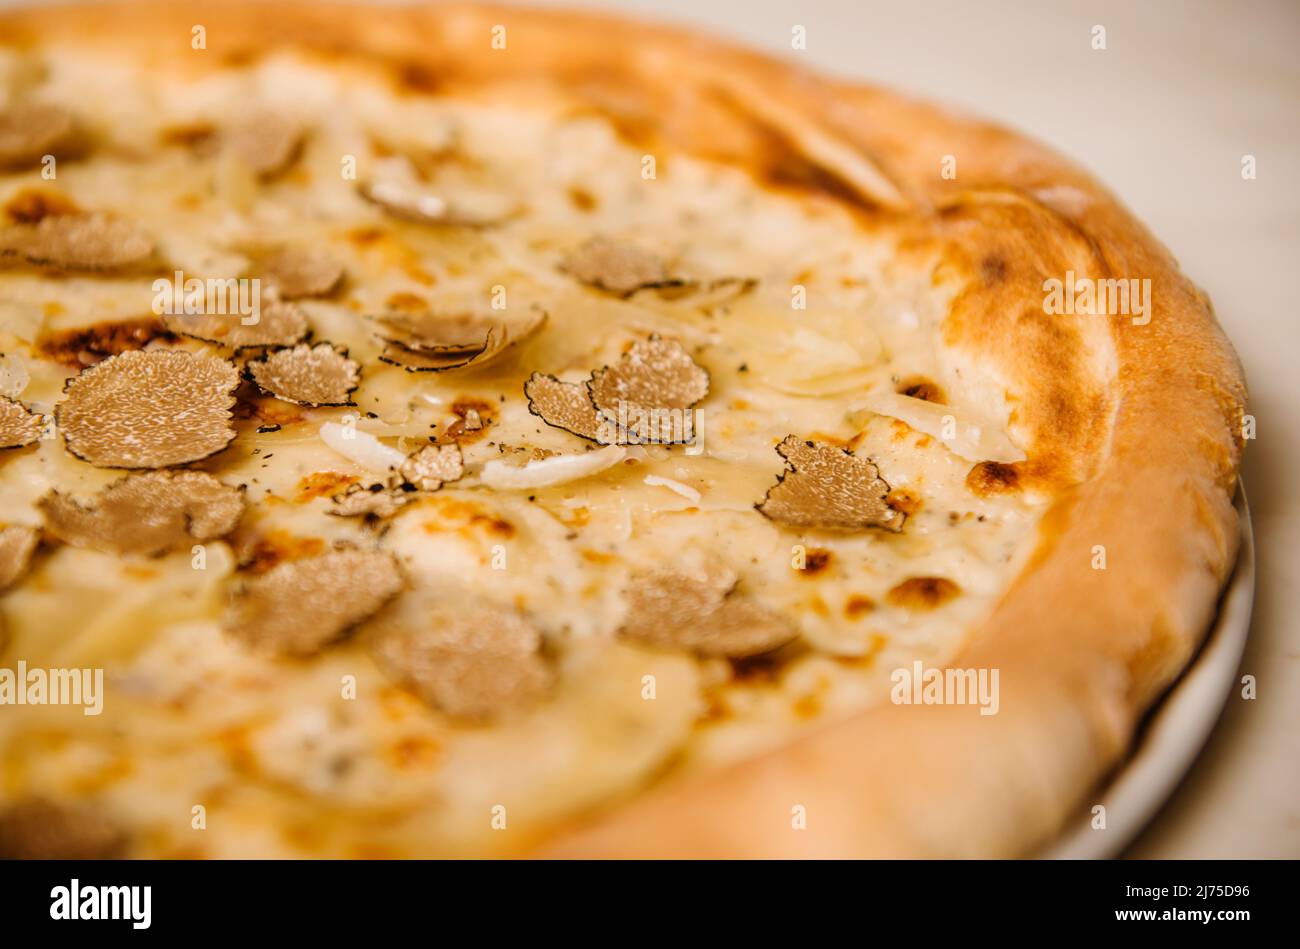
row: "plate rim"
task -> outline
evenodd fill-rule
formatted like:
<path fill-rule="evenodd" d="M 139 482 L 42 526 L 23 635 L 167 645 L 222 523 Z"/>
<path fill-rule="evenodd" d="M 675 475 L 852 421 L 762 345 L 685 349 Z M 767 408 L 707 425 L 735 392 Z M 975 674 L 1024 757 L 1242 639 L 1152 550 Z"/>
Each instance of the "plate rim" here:
<path fill-rule="evenodd" d="M 1166 804 L 1204 749 L 1223 712 L 1243 656 L 1249 634 L 1255 588 L 1255 547 L 1250 510 L 1244 484 L 1239 478 L 1234 502 L 1239 514 L 1241 542 L 1234 570 L 1220 597 L 1215 619 L 1191 662 L 1142 721 L 1130 753 L 1088 805 L 1088 810 L 1071 818 L 1055 839 L 1035 855 L 1040 859 L 1102 859 L 1118 857 Z M 1106 826 L 1103 833 L 1092 827 L 1091 806 L 1105 805 Z"/>

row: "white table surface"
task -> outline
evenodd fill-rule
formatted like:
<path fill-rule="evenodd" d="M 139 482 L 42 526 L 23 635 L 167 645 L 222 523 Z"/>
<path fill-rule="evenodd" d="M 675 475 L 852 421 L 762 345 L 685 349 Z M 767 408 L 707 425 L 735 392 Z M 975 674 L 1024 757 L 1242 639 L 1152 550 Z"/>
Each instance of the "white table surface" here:
<path fill-rule="evenodd" d="M 692 23 L 832 72 L 868 80 L 957 105 L 1031 134 L 1078 160 L 1118 193 L 1173 251 L 1192 278 L 1207 290 L 1247 369 L 1259 437 L 1249 445 L 1245 467 L 1258 547 L 1258 590 L 1253 627 L 1242 670 L 1258 680 L 1257 700 L 1231 699 L 1211 741 L 1170 803 L 1127 853 L 1134 857 L 1300 857 L 1300 510 L 1294 485 L 1300 454 L 1300 309 L 1288 289 L 1300 264 L 1300 4 L 1297 0 L 1127 0 L 805 0 L 589 0 L 588 5 Z M 1246 153 L 1257 157 L 1258 179 L 1244 182 L 1239 168 Z M 807 50 L 790 50 L 791 28 L 806 27 Z M 1091 49 L 1093 26 L 1106 27 L 1107 50 Z M 550 5 L 581 6 L 580 0 Z"/>

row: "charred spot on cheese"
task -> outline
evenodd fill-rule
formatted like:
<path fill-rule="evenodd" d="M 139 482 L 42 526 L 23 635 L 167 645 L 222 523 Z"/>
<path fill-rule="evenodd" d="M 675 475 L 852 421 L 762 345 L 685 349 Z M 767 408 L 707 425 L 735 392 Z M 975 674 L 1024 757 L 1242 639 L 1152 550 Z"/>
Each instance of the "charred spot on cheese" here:
<path fill-rule="evenodd" d="M 75 546 L 117 553 L 155 554 L 224 536 L 234 529 L 244 510 L 243 494 L 238 488 L 227 486 L 207 473 L 196 471 L 158 471 L 130 475 L 104 488 L 86 504 L 55 489 L 38 502 L 45 516 L 47 530 L 58 539 Z"/>
<path fill-rule="evenodd" d="M 982 497 L 1019 492 L 1021 485 L 1021 468 L 1019 464 L 985 461 L 974 465 L 966 476 L 965 484 L 975 494 Z"/>
<path fill-rule="evenodd" d="M 604 425 L 592 400 L 586 383 L 565 383 L 551 375 L 534 372 L 525 383 L 524 391 L 530 413 L 540 418 L 549 425 L 593 441 L 600 441 Z"/>
<path fill-rule="evenodd" d="M 367 641 L 379 667 L 391 678 L 412 689 L 428 703 L 452 715 L 472 720 L 486 720 L 534 704 L 546 695 L 554 679 L 553 670 L 541 652 L 542 638 L 538 630 L 515 610 L 488 604 L 454 605 L 432 604 L 414 620 L 408 612 L 398 612 L 395 605 L 366 627 Z"/>
<path fill-rule="evenodd" d="M 341 637 L 370 616 L 401 591 L 404 582 L 397 564 L 386 552 L 346 549 L 277 564 L 265 573 L 245 580 L 237 587 L 223 623 L 228 634 L 256 652 L 275 655 L 308 656 Z"/>
<path fill-rule="evenodd" d="M 585 284 L 622 296 L 628 296 L 640 289 L 682 285 L 685 281 L 670 277 L 667 264 L 660 256 L 633 244 L 615 240 L 604 236 L 595 236 L 569 253 L 561 262 L 560 269 Z"/>
<path fill-rule="evenodd" d="M 342 282 L 344 275 L 343 265 L 334 255 L 323 249 L 307 246 L 280 248 L 264 256 L 259 262 L 262 275 L 282 299 L 290 299 L 327 296 L 335 291 Z"/>
<path fill-rule="evenodd" d="M 634 573 L 625 592 L 627 609 L 619 636 L 656 647 L 690 650 L 701 656 L 745 657 L 767 652 L 796 638 L 798 631 L 789 619 L 737 593 L 738 576 L 728 567 L 711 565 L 690 574 L 663 567 Z"/>
<path fill-rule="evenodd" d="M 39 533 L 36 529 L 21 525 L 8 525 L 0 528 L 0 592 L 13 585 L 26 571 L 39 542 Z"/>
<path fill-rule="evenodd" d="M 218 129 L 211 122 L 203 121 L 194 121 L 167 126 L 159 132 L 159 143 L 164 146 L 176 146 L 186 148 L 195 148 L 208 145 L 213 142 L 218 135 Z"/>
<path fill-rule="evenodd" d="M 0 168 L 8 170 L 28 165 L 38 165 L 46 154 L 62 157 L 77 152 L 79 143 L 77 125 L 71 113 L 58 106 L 42 103 L 30 102 L 15 105 L 0 111 Z"/>
<path fill-rule="evenodd" d="M 22 189 L 10 197 L 5 203 L 4 210 L 6 217 L 12 222 L 20 224 L 37 224 L 46 217 L 78 213 L 79 207 L 62 192 L 51 189 L 30 187 Z"/>
<path fill-rule="evenodd" d="M 926 377 L 920 376 L 911 376 L 900 381 L 895 390 L 898 394 L 937 404 L 945 404 L 946 396 L 941 386 Z"/>
<path fill-rule="evenodd" d="M 454 444 L 428 445 L 411 454 L 400 467 L 398 472 L 405 482 L 414 486 L 420 491 L 436 491 L 445 483 L 459 480 L 463 475 L 464 471 L 462 454 L 459 446 Z"/>
<path fill-rule="evenodd" d="M 887 495 L 886 502 L 891 508 L 905 515 L 912 516 L 919 512 L 923 506 L 923 501 L 916 493 L 904 488 L 894 488 Z"/>
<path fill-rule="evenodd" d="M 68 271 L 116 271 L 140 266 L 152 259 L 154 252 L 154 240 L 133 222 L 101 212 L 87 212 L 46 216 L 34 225 L 16 224 L 0 230 L 0 256 L 18 256 L 32 264 Z"/>
<path fill-rule="evenodd" d="M 245 371 L 246 377 L 263 391 L 282 400 L 305 406 L 344 406 L 354 404 L 349 397 L 360 385 L 360 364 L 347 357 L 347 351 L 322 341 L 314 346 L 304 343 L 293 347 L 276 349 L 248 362 Z"/>
<path fill-rule="evenodd" d="M 800 571 L 802 577 L 811 577 L 823 572 L 829 567 L 833 558 L 832 551 L 822 548 L 810 548 L 805 552 L 804 564 Z"/>
<path fill-rule="evenodd" d="M 859 594 L 852 594 L 846 600 L 843 608 L 846 618 L 856 621 L 874 610 L 876 605 L 874 600 L 867 596 Z"/>
<path fill-rule="evenodd" d="M 674 419 L 672 412 L 688 409 L 708 395 L 710 383 L 709 373 L 696 362 L 677 340 L 665 339 L 656 335 L 634 344 L 616 363 L 593 372 L 587 386 L 593 404 L 606 420 L 626 420 L 628 430 L 644 437 L 649 437 L 648 429 L 655 429 L 653 440 L 663 443 L 689 439 L 684 420 Z"/>
<path fill-rule="evenodd" d="M 261 178 L 271 178 L 287 169 L 300 153 L 305 133 L 304 127 L 296 121 L 277 112 L 259 110 L 223 131 L 223 147 Z"/>
<path fill-rule="evenodd" d="M 959 586 L 951 580 L 939 577 L 915 577 L 904 580 L 886 592 L 886 601 L 894 606 L 914 610 L 933 610 L 946 603 L 959 595 L 961 591 Z"/>
<path fill-rule="evenodd" d="M 228 360 L 176 351 L 152 350 L 124 352 L 86 369 L 67 382 L 64 399 L 56 407 L 56 418 L 70 452 L 85 462 L 104 468 L 163 468 L 200 460 L 222 451 L 235 436 L 231 412 L 240 375 Z"/>
<path fill-rule="evenodd" d="M 134 319 L 111 321 L 49 334 L 40 339 L 38 346 L 41 354 L 58 362 L 79 368 L 97 363 L 110 356 L 129 351 L 140 350 L 152 342 L 173 342 L 176 338 L 159 318 L 151 316 Z"/>
<path fill-rule="evenodd" d="M 18 448 L 30 445 L 40 439 L 44 426 L 44 416 L 34 413 L 18 400 L 0 395 L 0 449 Z"/>
<path fill-rule="evenodd" d="M 378 206 L 386 213 L 398 219 L 417 223 L 467 227 L 487 227 L 504 222 L 514 215 L 517 206 L 508 197 L 484 194 L 471 197 L 467 195 L 450 196 L 389 181 L 361 181 L 357 187 L 358 193 L 367 201 Z"/>
<path fill-rule="evenodd" d="M 291 302 L 271 301 L 261 307 L 256 323 L 246 324 L 240 314 L 201 313 L 195 314 L 165 314 L 162 318 L 163 325 L 174 333 L 222 345 L 237 351 L 274 346 L 291 346 L 303 340 L 309 334 L 309 327 L 305 314 Z"/>
<path fill-rule="evenodd" d="M 0 859 L 33 860 L 58 859 L 87 860 L 115 859 L 123 856 L 129 839 L 119 825 L 88 805 L 59 802 L 40 796 L 32 796 L 19 799 L 0 810 Z"/>
<path fill-rule="evenodd" d="M 479 399 L 463 398 L 455 401 L 451 408 L 455 418 L 438 436 L 439 443 L 454 442 L 458 444 L 469 444 L 484 436 L 494 420 L 496 409 L 492 404 Z"/>
<path fill-rule="evenodd" d="M 880 476 L 874 464 L 838 447 L 802 440 L 791 434 L 776 447 L 788 466 L 756 508 L 767 517 L 777 522 L 799 527 L 844 530 L 879 528 L 894 532 L 901 531 L 906 516 L 892 508 L 885 502 L 891 488 Z"/>

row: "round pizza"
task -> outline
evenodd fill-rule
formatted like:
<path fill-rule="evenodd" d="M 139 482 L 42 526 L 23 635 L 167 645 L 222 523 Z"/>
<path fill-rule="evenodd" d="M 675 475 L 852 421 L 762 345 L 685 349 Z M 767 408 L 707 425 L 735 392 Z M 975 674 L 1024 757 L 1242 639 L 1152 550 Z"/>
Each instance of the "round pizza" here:
<path fill-rule="evenodd" d="M 1058 155 L 998 127 L 679 30 L 593 16 L 458 5 L 407 8 L 171 2 L 5 12 L 0 24 L 0 854 L 22 857 L 413 857 L 530 855 L 600 857 L 1012 856 L 1032 854 L 1093 801 L 1150 708 L 1195 654 L 1237 553 L 1235 485 L 1242 445 L 1244 378 L 1204 296 L 1115 197 Z"/>

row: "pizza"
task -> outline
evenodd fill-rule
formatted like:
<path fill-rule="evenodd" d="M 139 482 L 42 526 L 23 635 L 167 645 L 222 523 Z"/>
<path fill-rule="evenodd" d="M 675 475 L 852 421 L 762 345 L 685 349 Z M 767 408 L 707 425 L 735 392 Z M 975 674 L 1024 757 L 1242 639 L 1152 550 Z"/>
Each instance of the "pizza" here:
<path fill-rule="evenodd" d="M 1243 444 L 1244 377 L 1207 301 L 1160 244 L 1101 185 L 1045 148 L 994 126 L 684 31 L 596 16 L 440 5 L 409 8 L 163 3 L 11 11 L 0 18 L 0 775 L 0 852 L 18 857 L 1013 856 L 1032 854 L 1095 798 L 1149 709 L 1196 652 L 1238 549 L 1234 486 Z"/>

